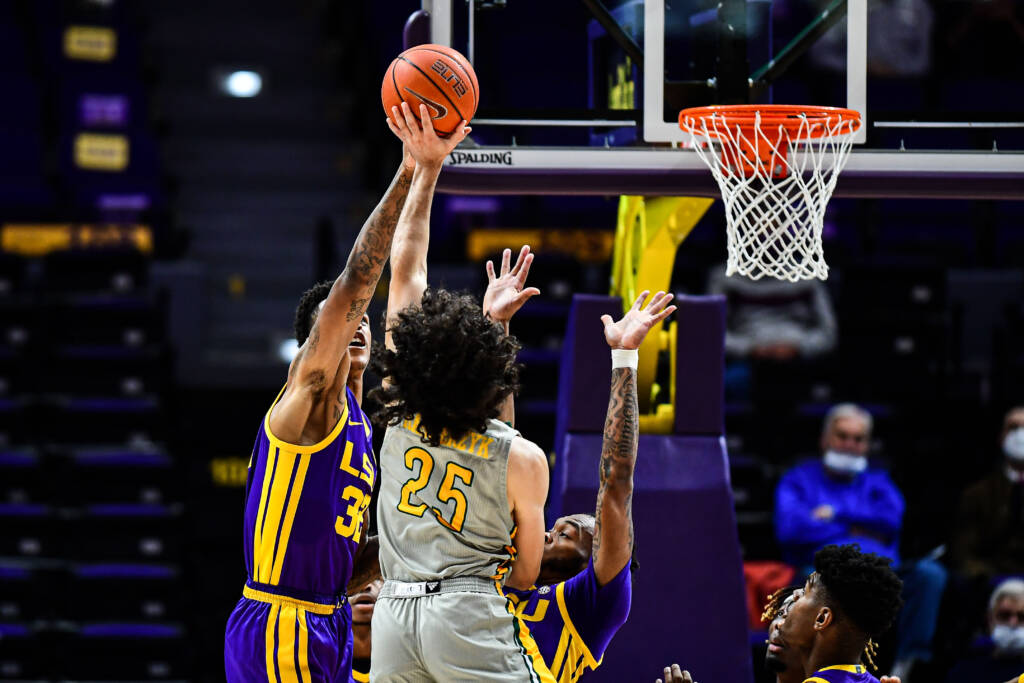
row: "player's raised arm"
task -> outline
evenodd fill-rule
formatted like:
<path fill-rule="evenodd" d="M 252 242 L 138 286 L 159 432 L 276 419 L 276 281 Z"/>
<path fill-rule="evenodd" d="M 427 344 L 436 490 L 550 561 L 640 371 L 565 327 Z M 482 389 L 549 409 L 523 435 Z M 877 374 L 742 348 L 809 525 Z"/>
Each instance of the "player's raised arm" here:
<path fill-rule="evenodd" d="M 275 407 L 271 417 L 271 428 L 278 437 L 292 443 L 298 443 L 314 405 L 337 377 L 337 373 L 379 280 L 390 251 L 392 240 L 413 179 L 413 170 L 404 161 L 387 191 L 363 225 L 350 253 L 344 269 L 334 283 L 317 316 L 309 335 L 289 369 L 288 390 Z"/>
<path fill-rule="evenodd" d="M 435 133 L 427 106 L 420 104 L 418 121 L 408 104 L 403 102 L 400 108 L 394 106 L 387 124 L 403 142 L 406 150 L 416 162 L 409 198 L 401 215 L 391 249 L 391 279 L 389 289 L 385 342 L 388 348 L 394 348 L 390 334 L 391 321 L 398 311 L 420 302 L 427 285 L 427 256 L 429 244 L 430 213 L 435 186 L 445 158 L 471 130 L 464 120 L 449 138 L 441 138 Z"/>
<path fill-rule="evenodd" d="M 496 275 L 493 262 L 487 260 L 486 269 L 489 283 L 483 299 L 483 313 L 491 319 L 503 325 L 506 334 L 510 334 L 510 320 L 529 298 L 540 293 L 537 287 L 524 287 L 534 256 L 530 251 L 529 245 L 523 245 L 514 267 L 510 267 L 511 249 L 503 250 L 500 276 Z M 514 427 L 514 395 L 510 392 L 502 405 L 498 419 Z"/>
<path fill-rule="evenodd" d="M 604 432 L 600 469 L 600 486 L 597 500 L 593 546 L 593 563 L 598 582 L 603 585 L 609 582 L 629 563 L 633 545 L 632 496 L 638 437 L 638 404 L 636 382 L 637 350 L 651 328 L 671 314 L 677 307 L 668 305 L 673 295 L 660 292 L 644 307 L 649 292 L 644 290 L 624 318 L 615 323 L 609 315 L 602 316 L 605 338 L 612 350 L 613 360 L 611 391 Z"/>

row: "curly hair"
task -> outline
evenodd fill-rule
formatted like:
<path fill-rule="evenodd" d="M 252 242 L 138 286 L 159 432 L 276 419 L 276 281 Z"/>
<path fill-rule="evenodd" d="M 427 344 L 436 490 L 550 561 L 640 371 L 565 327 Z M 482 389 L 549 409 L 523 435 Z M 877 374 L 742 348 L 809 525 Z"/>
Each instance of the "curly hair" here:
<path fill-rule="evenodd" d="M 419 414 L 419 431 L 424 440 L 434 446 L 439 445 L 444 436 L 458 441 L 469 432 L 486 432 L 488 420 L 498 416 L 502 402 L 509 394 L 518 392 L 520 367 L 515 361 L 520 345 L 516 338 L 505 334 L 501 326 L 484 316 L 479 303 L 471 296 L 442 289 L 426 289 L 418 306 L 411 306 L 398 313 L 390 328 L 395 351 L 377 346 L 371 357 L 371 369 L 390 383 L 371 392 L 381 405 L 372 416 L 378 424 L 394 425 Z"/>
<path fill-rule="evenodd" d="M 327 280 L 317 284 L 303 293 L 295 313 L 294 326 L 295 337 L 300 346 L 304 344 L 310 333 L 313 325 L 313 313 L 317 311 L 320 302 L 326 299 L 334 283 L 333 281 Z"/>
<path fill-rule="evenodd" d="M 814 564 L 820 583 L 825 588 L 826 602 L 850 620 L 856 628 L 870 638 L 876 638 L 882 635 L 894 622 L 903 603 L 901 598 L 902 582 L 891 567 L 891 560 L 873 553 L 862 553 L 856 544 L 825 546 L 815 554 Z"/>
<path fill-rule="evenodd" d="M 767 601 L 764 607 L 761 617 L 761 622 L 770 624 L 779 614 L 785 601 L 802 586 L 790 585 L 778 589 L 767 597 Z"/>

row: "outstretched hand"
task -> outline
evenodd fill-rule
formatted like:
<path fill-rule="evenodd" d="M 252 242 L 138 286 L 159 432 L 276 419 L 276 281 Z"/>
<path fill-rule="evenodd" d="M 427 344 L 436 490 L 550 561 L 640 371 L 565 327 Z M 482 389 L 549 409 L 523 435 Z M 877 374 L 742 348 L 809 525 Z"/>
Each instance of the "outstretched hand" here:
<path fill-rule="evenodd" d="M 659 292 L 653 297 L 647 307 L 642 307 L 650 292 L 644 290 L 630 309 L 621 320 L 614 322 L 610 315 L 603 315 L 601 319 L 604 326 L 605 338 L 611 348 L 637 350 L 650 330 L 677 309 L 675 305 L 666 306 L 673 299 L 673 295 Z"/>
<path fill-rule="evenodd" d="M 663 678 L 657 679 L 657 683 L 695 683 L 688 671 L 681 670 L 678 664 L 674 664 L 663 669 Z"/>
<path fill-rule="evenodd" d="M 880 683 L 901 683 L 901 678 L 894 676 L 882 676 L 880 679 Z"/>
<path fill-rule="evenodd" d="M 511 249 L 503 250 L 500 276 L 496 276 L 493 261 L 487 261 L 486 268 L 489 283 L 483 299 L 483 313 L 495 321 L 506 324 L 528 299 L 540 293 L 539 289 L 535 287 L 526 288 L 525 284 L 534 256 L 530 251 L 529 245 L 523 245 L 514 267 L 510 267 Z"/>
<path fill-rule="evenodd" d="M 391 116 L 387 118 L 388 126 L 397 137 L 402 140 L 405 152 L 419 165 L 430 166 L 440 166 L 446 157 L 472 130 L 464 119 L 448 138 L 439 137 L 435 132 L 428 108 L 423 104 L 419 104 L 419 117 L 418 121 L 408 103 L 403 101 L 400 107 L 392 107 Z"/>

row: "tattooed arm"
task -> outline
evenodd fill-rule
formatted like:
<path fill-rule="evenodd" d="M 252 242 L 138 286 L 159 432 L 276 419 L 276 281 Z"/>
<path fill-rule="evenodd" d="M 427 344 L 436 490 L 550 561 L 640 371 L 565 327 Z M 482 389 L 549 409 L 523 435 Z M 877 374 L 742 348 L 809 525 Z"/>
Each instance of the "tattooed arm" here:
<path fill-rule="evenodd" d="M 387 123 L 403 142 L 416 162 L 409 199 L 402 213 L 391 249 L 391 278 L 388 297 L 387 328 L 397 312 L 411 305 L 418 305 L 427 286 L 427 256 L 429 244 L 430 213 L 435 186 L 445 158 L 470 131 L 464 120 L 450 138 L 439 138 L 434 131 L 431 119 L 425 105 L 420 105 L 420 121 L 416 119 L 408 105 L 404 101 L 400 112 L 396 107 Z M 394 349 L 389 328 L 385 332 L 385 344 Z"/>
<path fill-rule="evenodd" d="M 289 368 L 288 388 L 272 412 L 270 419 L 273 434 L 288 442 L 298 444 L 312 411 L 335 381 L 340 370 L 347 374 L 347 364 L 342 367 L 350 343 L 357 329 L 378 282 L 389 253 L 393 236 L 412 181 L 413 172 L 403 163 L 387 191 L 366 221 L 357 237 L 344 269 L 334 283 L 317 316 L 309 336 Z"/>
<path fill-rule="evenodd" d="M 599 474 L 600 484 L 597 501 L 593 545 L 593 558 L 596 577 L 601 586 L 610 582 L 630 561 L 634 537 L 632 514 L 633 476 L 636 461 L 638 436 L 638 404 L 635 368 L 627 367 L 613 368 L 610 397 L 605 425 Z M 659 292 L 645 309 L 642 305 L 648 294 L 645 290 L 622 320 L 615 322 L 607 315 L 602 317 L 606 339 L 612 349 L 637 350 L 649 331 L 675 310 L 675 306 L 666 306 L 673 296 Z"/>

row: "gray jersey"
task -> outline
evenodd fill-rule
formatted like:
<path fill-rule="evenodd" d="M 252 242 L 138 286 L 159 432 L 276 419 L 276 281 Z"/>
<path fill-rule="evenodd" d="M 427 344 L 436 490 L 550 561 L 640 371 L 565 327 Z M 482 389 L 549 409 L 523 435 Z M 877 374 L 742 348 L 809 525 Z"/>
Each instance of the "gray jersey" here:
<path fill-rule="evenodd" d="M 506 482 L 511 441 L 519 433 L 502 422 L 491 420 L 485 434 L 471 433 L 460 440 L 443 439 L 440 446 L 434 447 L 423 441 L 417 430 L 418 418 L 388 428 L 380 452 L 380 488 L 377 511 L 380 565 L 385 579 L 407 582 L 417 582 L 471 576 L 504 580 L 514 554 L 512 546 L 513 522 L 508 503 Z"/>

